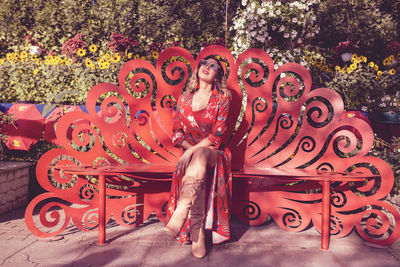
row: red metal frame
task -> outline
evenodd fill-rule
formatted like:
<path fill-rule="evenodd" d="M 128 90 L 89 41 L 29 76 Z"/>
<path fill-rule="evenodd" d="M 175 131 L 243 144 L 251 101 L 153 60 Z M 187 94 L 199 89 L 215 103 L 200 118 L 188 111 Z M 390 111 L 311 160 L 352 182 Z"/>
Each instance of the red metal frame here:
<path fill-rule="evenodd" d="M 329 233 L 333 237 L 344 237 L 354 229 L 367 241 L 383 245 L 391 244 L 399 238 L 400 215 L 396 209 L 383 200 L 393 187 L 394 179 L 392 169 L 382 160 L 367 154 L 372 147 L 374 135 L 368 123 L 360 118 L 343 116 L 343 102 L 338 93 L 326 88 L 311 89 L 311 76 L 303 66 L 293 63 L 284 64 L 276 70 L 270 56 L 264 51 L 257 49 L 248 49 L 235 60 L 227 48 L 219 46 L 209 46 L 202 50 L 196 59 L 184 48 L 170 48 L 161 53 L 155 65 L 143 60 L 131 60 L 121 68 L 117 85 L 105 83 L 94 86 L 88 94 L 86 105 L 88 112 L 76 111 L 67 113 L 58 120 L 56 131 L 57 140 L 64 148 L 54 149 L 42 156 L 36 170 L 39 183 L 47 192 L 33 199 L 26 210 L 26 223 L 31 232 L 40 237 L 51 237 L 62 233 L 71 221 L 81 230 L 90 231 L 98 227 L 103 228 L 112 218 L 120 225 L 134 227 L 154 212 L 160 220 L 164 219 L 163 208 L 168 198 L 171 173 L 181 151 L 171 144 L 173 108 L 186 83 L 191 72 L 201 59 L 209 55 L 218 55 L 224 63 L 227 79 L 227 84 L 233 95 L 232 105 L 228 120 L 229 130 L 225 140 L 233 155 L 232 210 L 235 215 L 250 225 L 262 224 L 270 216 L 282 228 L 289 231 L 302 231 L 312 223 L 323 234 L 322 247 L 327 249 L 329 244 Z M 297 169 L 308 171 L 328 171 L 338 173 L 362 173 L 366 177 L 373 177 L 363 182 L 334 179 L 328 182 L 320 179 L 313 179 L 291 172 Z M 98 166 L 117 166 L 132 171 L 130 175 L 115 170 L 100 174 L 84 172 L 75 173 L 61 170 L 66 165 L 91 166 L 90 170 L 96 170 Z M 276 179 L 272 170 L 283 170 L 297 180 Z M 40 222 L 33 222 L 33 214 L 40 211 Z M 100 198 L 103 193 L 106 197 L 107 208 Z M 96 104 L 101 104 L 101 112 L 96 112 Z M 105 242 L 105 235 L 99 237 L 99 243 Z M 321 212 L 330 216 L 322 219 Z M 99 213 L 99 209 L 105 211 L 104 217 Z M 104 178 L 105 187 L 101 186 Z"/>

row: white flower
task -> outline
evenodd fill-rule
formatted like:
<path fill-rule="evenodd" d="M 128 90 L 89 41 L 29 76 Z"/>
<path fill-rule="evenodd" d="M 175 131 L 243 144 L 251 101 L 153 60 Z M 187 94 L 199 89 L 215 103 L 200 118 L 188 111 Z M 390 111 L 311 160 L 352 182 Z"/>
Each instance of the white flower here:
<path fill-rule="evenodd" d="M 262 15 L 266 10 L 263 8 L 261 8 L 257 10 L 257 14 L 260 15 Z"/>
<path fill-rule="evenodd" d="M 281 25 L 279 29 L 279 32 L 281 32 L 285 30 L 285 26 L 283 25 Z"/>
<path fill-rule="evenodd" d="M 242 0 L 242 5 L 245 6 L 247 5 L 247 0 Z"/>
<path fill-rule="evenodd" d="M 277 27 L 274 25 L 270 28 L 274 31 L 275 31 Z"/>
<path fill-rule="evenodd" d="M 276 15 L 279 15 L 277 16 L 281 15 L 281 11 L 279 9 L 276 11 Z"/>
<path fill-rule="evenodd" d="M 285 33 L 284 36 L 284 38 L 288 38 L 289 37 L 289 33 Z"/>
<path fill-rule="evenodd" d="M 292 21 L 294 23 L 296 23 L 298 21 L 297 18 L 293 18 Z"/>
<path fill-rule="evenodd" d="M 281 6 L 281 2 L 279 1 L 277 1 L 276 4 L 276 6 Z"/>

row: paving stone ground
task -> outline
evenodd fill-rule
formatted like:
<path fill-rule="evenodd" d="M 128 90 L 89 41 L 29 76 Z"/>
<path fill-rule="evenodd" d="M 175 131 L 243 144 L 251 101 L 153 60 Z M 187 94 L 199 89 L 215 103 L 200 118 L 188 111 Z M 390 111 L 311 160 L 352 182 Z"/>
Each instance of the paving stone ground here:
<path fill-rule="evenodd" d="M 385 248 L 377 248 L 366 245 L 362 239 L 355 233 L 340 239 L 331 239 L 330 248 L 327 252 L 320 249 L 320 234 L 312 228 L 300 233 L 293 233 L 282 230 L 274 223 L 249 227 L 233 217 L 231 222 L 232 234 L 232 240 L 228 243 L 212 246 L 208 244 L 208 255 L 203 259 L 196 259 L 191 256 L 191 249 L 189 245 L 182 245 L 164 233 L 162 223 L 152 216 L 144 225 L 131 229 L 111 224 L 107 225 L 107 236 L 108 244 L 103 246 L 97 245 L 97 231 L 85 232 L 80 231 L 71 224 L 63 234 L 63 238 L 57 241 L 47 242 L 38 240 L 26 227 L 24 219 L 24 208 L 0 216 L 0 265 L 13 267 L 24 266 L 141 266 L 145 267 L 156 266 L 215 266 L 219 267 L 230 266 L 317 266 L 351 266 L 373 267 L 400 266 L 400 240 Z"/>

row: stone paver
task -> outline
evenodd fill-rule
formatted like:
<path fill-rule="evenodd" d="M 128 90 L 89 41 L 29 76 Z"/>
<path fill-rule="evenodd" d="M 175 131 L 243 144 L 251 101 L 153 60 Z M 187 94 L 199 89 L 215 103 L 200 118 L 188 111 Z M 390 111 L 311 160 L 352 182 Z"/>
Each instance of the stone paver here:
<path fill-rule="evenodd" d="M 400 240 L 386 248 L 376 248 L 366 245 L 360 237 L 354 233 L 345 238 L 331 240 L 329 251 L 321 251 L 320 246 L 320 234 L 313 228 L 300 233 L 292 233 L 282 230 L 274 223 L 250 227 L 233 218 L 231 222 L 232 238 L 228 243 L 208 247 L 208 255 L 203 259 L 192 258 L 190 245 L 182 245 L 163 232 L 163 224 L 153 217 L 137 228 L 125 228 L 112 223 L 107 226 L 107 236 L 108 244 L 103 246 L 97 245 L 97 231 L 81 232 L 71 224 L 64 233 L 63 238 L 57 241 L 49 242 L 40 241 L 27 230 L 24 219 L 24 209 L 19 209 L 10 213 L 0 216 L 0 266 L 47 266 L 51 267 L 66 266 L 140 266 L 145 267 L 152 266 L 215 266 L 219 267 L 230 266 L 322 266 L 326 267 L 335 266 L 361 266 L 365 267 L 374 266 L 400 266 Z"/>

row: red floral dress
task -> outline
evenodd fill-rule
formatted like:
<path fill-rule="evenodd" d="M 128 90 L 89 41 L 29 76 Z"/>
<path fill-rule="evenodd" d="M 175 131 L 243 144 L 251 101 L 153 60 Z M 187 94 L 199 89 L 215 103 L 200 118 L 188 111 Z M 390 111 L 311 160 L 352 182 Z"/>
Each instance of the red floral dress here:
<path fill-rule="evenodd" d="M 230 192 L 229 181 L 231 177 L 231 154 L 228 148 L 223 148 L 222 140 L 226 127 L 226 121 L 229 110 L 229 97 L 218 93 L 216 89 L 214 89 L 208 103 L 207 108 L 193 113 L 192 106 L 193 93 L 185 93 L 179 98 L 174 116 L 174 134 L 172 140 L 175 146 L 181 147 L 183 141 L 186 141 L 193 145 L 198 143 L 206 137 L 211 141 L 211 148 L 216 150 L 218 154 L 218 158 L 215 167 L 207 172 L 206 186 L 205 221 L 205 228 L 212 230 L 213 236 L 213 243 L 216 244 L 226 241 L 230 238 L 229 220 L 230 216 L 230 200 L 231 196 Z M 171 189 L 171 193 L 167 208 L 167 222 L 172 215 L 175 209 L 181 188 L 181 183 L 184 173 L 182 170 L 177 170 L 173 177 Z M 178 240 L 183 243 L 190 243 L 189 234 L 190 232 L 188 220 L 180 232 Z"/>

